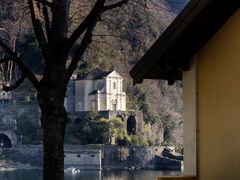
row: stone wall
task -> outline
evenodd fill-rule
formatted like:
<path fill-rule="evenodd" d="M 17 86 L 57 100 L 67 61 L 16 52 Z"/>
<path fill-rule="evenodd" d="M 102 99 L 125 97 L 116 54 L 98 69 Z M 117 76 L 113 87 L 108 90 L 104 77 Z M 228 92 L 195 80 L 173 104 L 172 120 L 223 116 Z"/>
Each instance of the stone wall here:
<path fill-rule="evenodd" d="M 64 155 L 65 163 L 65 167 L 76 167 L 80 169 L 101 169 L 101 162 L 102 158 L 101 151 L 99 148 L 95 148 L 86 146 L 76 146 L 72 145 L 74 146 L 66 146 L 64 147 L 65 151 Z M 29 164 L 33 166 L 42 166 L 43 164 L 43 150 L 41 145 L 19 145 L 19 146 L 12 148 L 4 148 L 3 151 L 0 156 L 2 160 L 4 159 L 25 164 Z"/>
<path fill-rule="evenodd" d="M 65 167 L 76 167 L 80 169 L 128 169 L 132 170 L 137 169 L 172 169 L 179 170 L 181 167 L 181 162 L 176 160 L 171 159 L 167 157 L 163 157 L 162 154 L 164 147 L 157 146 L 151 147 L 133 147 L 131 146 L 127 147 L 104 145 L 106 146 L 91 146 L 73 145 L 65 146 Z M 3 149 L 3 154 L 1 154 L 1 158 L 12 160 L 12 161 L 30 164 L 34 166 L 42 166 L 43 153 L 42 152 L 42 146 L 22 146 L 24 145 L 13 148 L 7 149 Z"/>
<path fill-rule="evenodd" d="M 38 103 L 30 105 L 29 104 L 27 105 L 14 105 L 10 106 L 7 108 L 0 108 L 0 116 L 13 115 L 16 117 L 18 117 L 25 113 L 40 113 L 40 110 L 37 104 Z"/>
<path fill-rule="evenodd" d="M 104 158 L 103 165 L 105 169 L 127 169 L 131 168 L 144 169 L 155 169 L 156 160 L 156 156 L 161 156 L 162 150 L 163 152 L 163 147 L 156 146 L 152 147 L 136 147 L 128 146 L 130 147 L 110 146 L 105 146 L 104 149 Z"/>
<path fill-rule="evenodd" d="M 100 161 L 102 160 L 101 149 L 89 148 L 84 148 L 73 146 L 65 146 L 64 158 L 64 162 L 65 168 L 71 167 L 75 167 L 79 169 L 101 169 L 102 162 Z"/>
<path fill-rule="evenodd" d="M 3 149 L 2 155 L 2 159 L 5 159 L 10 160 L 15 162 L 19 162 L 25 164 L 29 164 L 35 166 L 42 166 L 43 162 L 42 164 L 43 155 L 42 146 L 32 145 L 31 146 L 27 145 L 20 145 L 22 146 L 17 146 L 13 148 Z"/>

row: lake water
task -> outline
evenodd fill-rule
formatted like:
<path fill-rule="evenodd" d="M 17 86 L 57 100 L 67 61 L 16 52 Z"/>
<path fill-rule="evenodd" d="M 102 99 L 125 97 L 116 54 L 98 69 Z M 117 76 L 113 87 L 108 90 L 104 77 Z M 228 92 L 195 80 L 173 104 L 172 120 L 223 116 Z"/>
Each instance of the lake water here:
<path fill-rule="evenodd" d="M 154 180 L 159 176 L 174 175 L 178 175 L 182 172 L 176 171 L 162 171 L 142 170 L 134 171 L 120 170 L 112 171 L 114 170 L 108 171 L 92 171 L 81 170 L 80 173 L 75 174 L 69 173 L 65 173 L 65 180 Z M 0 180 L 42 180 L 42 171 L 36 170 L 18 170 L 14 171 L 0 172 Z"/>

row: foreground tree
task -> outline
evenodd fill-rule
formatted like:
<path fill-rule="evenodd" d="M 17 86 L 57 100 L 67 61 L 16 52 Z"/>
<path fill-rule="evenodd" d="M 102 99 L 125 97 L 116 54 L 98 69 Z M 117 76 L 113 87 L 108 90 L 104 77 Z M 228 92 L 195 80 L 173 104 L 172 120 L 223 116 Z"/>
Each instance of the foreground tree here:
<path fill-rule="evenodd" d="M 10 91 L 18 87 L 23 81 L 27 77 L 36 89 L 38 96 L 38 100 L 41 111 L 41 122 L 43 131 L 44 171 L 43 176 L 44 180 L 62 180 L 64 176 L 64 151 L 63 147 L 65 130 L 67 115 L 64 105 L 64 99 L 66 92 L 68 82 L 82 57 L 88 45 L 91 43 L 92 33 L 96 25 L 101 19 L 101 15 L 105 12 L 112 9 L 121 7 L 129 1 L 127 0 L 114 1 L 100 0 L 96 0 L 90 12 L 80 24 L 76 28 L 69 36 L 69 9 L 71 2 L 70 0 L 27 0 L 28 6 L 30 11 L 34 32 L 40 47 L 44 61 L 44 72 L 41 78 L 37 79 L 32 71 L 31 72 L 19 57 L 17 53 L 9 47 L 6 41 L 1 39 L 0 42 L 0 50 L 4 55 L 0 61 L 1 64 L 9 64 L 9 62 L 14 62 L 22 71 L 20 78 L 13 82 L 2 82 L 2 89 L 5 91 Z M 68 63 L 70 51 L 77 41 L 80 41 L 76 51 L 70 62 Z"/>

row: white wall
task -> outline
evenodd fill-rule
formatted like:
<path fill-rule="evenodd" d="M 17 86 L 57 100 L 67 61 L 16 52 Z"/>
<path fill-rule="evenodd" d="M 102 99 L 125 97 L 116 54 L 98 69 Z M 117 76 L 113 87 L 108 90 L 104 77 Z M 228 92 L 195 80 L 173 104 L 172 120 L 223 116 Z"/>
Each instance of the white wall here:
<path fill-rule="evenodd" d="M 101 150 L 86 150 L 84 151 L 74 152 L 68 151 L 70 152 L 66 151 L 64 153 L 65 157 L 64 158 L 64 163 L 65 167 L 74 167 L 72 166 L 82 169 L 101 169 Z"/>
<path fill-rule="evenodd" d="M 91 109 L 91 105 L 88 96 L 91 91 L 92 93 L 93 83 L 91 80 L 77 80 L 75 86 L 75 111 L 89 111 Z M 82 106 L 80 110 L 80 108 L 79 105 L 81 101 Z"/>
<path fill-rule="evenodd" d="M 114 100 L 117 100 L 116 110 L 126 111 L 126 93 L 122 90 L 123 78 L 115 71 L 111 73 L 105 78 L 97 80 L 76 80 L 75 83 L 75 95 L 74 100 L 72 100 L 74 103 L 75 111 L 92 111 L 92 101 L 95 101 L 96 106 L 95 110 L 99 111 L 114 110 L 113 103 Z M 95 90 L 99 90 L 97 94 L 91 95 L 89 96 L 90 93 Z M 67 106 L 71 106 L 68 102 Z M 115 86 L 114 88 L 114 84 L 115 82 Z M 72 93 L 71 96 L 73 97 Z"/>
<path fill-rule="evenodd" d="M 107 109 L 112 110 L 114 110 L 113 101 L 116 100 L 117 100 L 116 109 L 117 110 L 125 111 L 126 109 L 126 93 L 122 91 L 124 90 L 122 88 L 123 78 L 115 71 L 114 71 L 108 75 L 106 79 L 107 81 Z M 115 82 L 115 86 L 114 88 L 114 84 Z"/>

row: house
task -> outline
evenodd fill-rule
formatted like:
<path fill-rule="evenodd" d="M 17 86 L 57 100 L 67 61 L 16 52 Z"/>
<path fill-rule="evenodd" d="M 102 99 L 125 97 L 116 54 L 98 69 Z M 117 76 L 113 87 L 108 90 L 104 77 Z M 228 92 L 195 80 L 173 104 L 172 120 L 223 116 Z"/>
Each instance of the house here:
<path fill-rule="evenodd" d="M 105 72 L 98 68 L 96 68 L 84 76 L 79 77 L 71 80 L 68 86 L 67 95 L 65 99 L 65 106 L 68 112 L 73 112 L 94 111 L 126 111 L 126 94 L 123 90 L 123 79 L 119 73 L 114 70 L 112 71 Z"/>
<path fill-rule="evenodd" d="M 179 15 L 133 68 L 130 73 L 134 80 L 134 83 L 140 83 L 144 79 L 160 79 L 167 80 L 171 85 L 176 80 L 183 80 L 184 128 L 184 175 L 196 175 L 199 180 L 240 179 L 240 145 L 239 141 L 240 137 L 240 123 L 239 119 L 240 109 L 240 85 L 239 81 L 240 73 L 240 17 L 239 0 L 191 0 L 189 3 Z"/>

